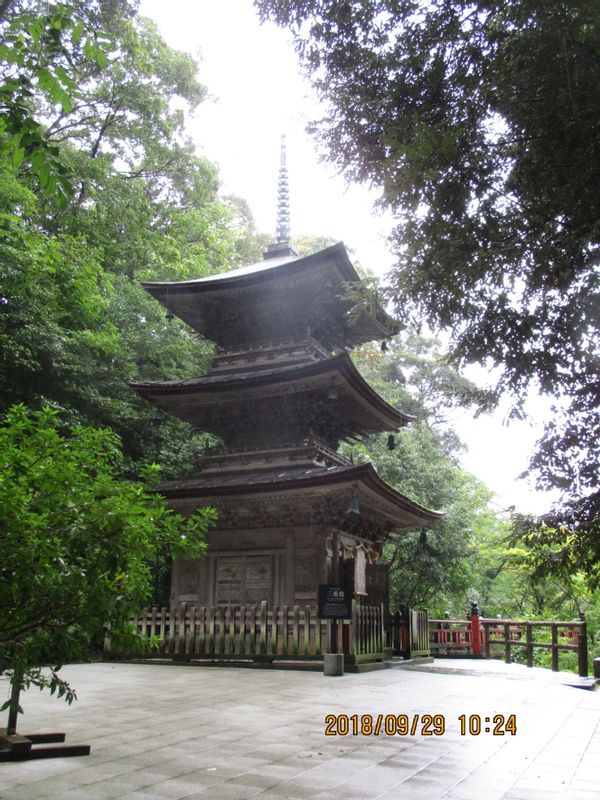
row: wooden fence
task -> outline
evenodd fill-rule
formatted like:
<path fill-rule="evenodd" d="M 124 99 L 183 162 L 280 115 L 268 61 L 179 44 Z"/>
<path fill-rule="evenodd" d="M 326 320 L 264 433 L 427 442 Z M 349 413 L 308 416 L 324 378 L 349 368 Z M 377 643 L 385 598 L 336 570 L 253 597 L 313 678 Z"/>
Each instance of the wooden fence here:
<path fill-rule="evenodd" d="M 406 658 L 430 656 L 429 633 L 429 624 L 427 611 L 418 611 L 403 606 L 393 614 L 390 620 L 391 638 L 391 645 L 394 654 Z"/>
<path fill-rule="evenodd" d="M 131 620 L 138 634 L 158 640 L 159 645 L 154 655 L 171 657 L 183 660 L 201 659 L 271 661 L 276 658 L 317 659 L 332 648 L 331 621 L 317 619 L 317 609 L 313 606 L 283 606 L 270 608 L 267 602 L 257 605 L 210 607 L 182 607 L 178 609 L 154 608 Z M 383 658 L 384 637 L 383 622 L 383 607 L 355 606 L 352 619 L 337 621 L 337 652 L 344 653 L 349 664 Z M 110 652 L 110 641 L 105 648 Z"/>
<path fill-rule="evenodd" d="M 444 657 L 455 656 L 470 656 L 490 658 L 500 651 L 508 664 L 514 660 L 515 651 L 525 651 L 525 661 L 528 667 L 533 667 L 534 649 L 551 650 L 551 670 L 559 671 L 559 652 L 578 652 L 578 672 L 581 677 L 588 677 L 588 658 L 586 620 L 574 621 L 520 621 L 496 618 L 485 618 L 474 615 L 471 620 L 433 619 L 429 621 L 430 631 L 430 644 L 432 655 Z M 534 632 L 550 629 L 550 641 L 535 641 Z"/>

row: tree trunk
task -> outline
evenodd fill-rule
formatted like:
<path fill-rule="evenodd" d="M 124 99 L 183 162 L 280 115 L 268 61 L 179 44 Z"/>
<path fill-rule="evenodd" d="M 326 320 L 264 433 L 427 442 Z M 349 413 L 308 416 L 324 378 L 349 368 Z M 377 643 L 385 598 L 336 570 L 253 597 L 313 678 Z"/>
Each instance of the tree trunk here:
<path fill-rule="evenodd" d="M 17 721 L 19 709 L 19 702 L 23 676 L 23 668 L 19 665 L 15 665 L 11 681 L 11 688 L 10 703 L 8 713 L 7 735 L 10 736 L 16 734 Z"/>

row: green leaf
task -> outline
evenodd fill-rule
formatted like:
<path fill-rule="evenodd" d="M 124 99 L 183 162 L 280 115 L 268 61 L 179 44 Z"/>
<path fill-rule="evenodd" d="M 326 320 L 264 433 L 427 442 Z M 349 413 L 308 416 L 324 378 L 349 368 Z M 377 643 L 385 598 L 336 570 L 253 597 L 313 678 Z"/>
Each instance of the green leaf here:
<path fill-rule="evenodd" d="M 16 147 L 12 151 L 12 161 L 14 166 L 18 168 L 22 164 L 25 154 L 24 148 Z"/>
<path fill-rule="evenodd" d="M 73 44 L 77 45 L 81 40 L 83 36 L 84 32 L 84 26 L 83 21 L 79 20 L 72 30 L 71 35 L 71 39 Z"/>

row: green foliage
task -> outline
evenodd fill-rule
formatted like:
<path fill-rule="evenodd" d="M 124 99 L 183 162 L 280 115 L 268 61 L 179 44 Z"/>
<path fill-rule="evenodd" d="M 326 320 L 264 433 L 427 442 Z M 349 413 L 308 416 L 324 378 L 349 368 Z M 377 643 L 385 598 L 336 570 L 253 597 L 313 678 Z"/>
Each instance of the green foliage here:
<path fill-rule="evenodd" d="M 14 166 L 29 169 L 36 178 L 42 192 L 60 205 L 64 205 L 73 190 L 70 174 L 60 156 L 59 148 L 48 141 L 44 125 L 34 109 L 36 96 L 45 98 L 48 102 L 61 108 L 63 113 L 70 113 L 78 98 L 78 88 L 73 76 L 73 66 L 82 60 L 94 65 L 96 73 L 106 65 L 111 41 L 96 24 L 103 15 L 94 3 L 80 4 L 31 2 L 22 4 L 5 3 L 2 8 L 8 12 L 4 21 L 0 16 L 0 152 L 11 160 Z"/>
<path fill-rule="evenodd" d="M 378 186 L 382 204 L 393 211 L 399 221 L 391 239 L 399 260 L 391 278 L 398 315 L 405 320 L 426 319 L 432 327 L 448 330 L 455 360 L 499 367 L 498 391 L 512 391 L 517 415 L 528 388 L 537 388 L 562 399 L 531 466 L 542 486 L 563 489 L 568 513 L 580 518 L 589 509 L 587 497 L 599 494 L 598 461 L 599 353 L 597 331 L 600 309 L 597 266 L 600 240 L 600 67 L 596 55 L 600 46 L 600 17 L 596 2 L 512 0 L 502 2 L 379 0 L 370 3 L 299 0 L 254 0 L 261 15 L 293 29 L 299 51 L 330 111 L 316 127 L 335 164 L 351 178 Z M 588 518 L 589 536 L 597 535 L 597 526 Z"/>
<path fill-rule="evenodd" d="M 485 616 L 521 620 L 577 620 L 584 614 L 587 623 L 588 647 L 591 668 L 591 659 L 600 655 L 600 600 L 596 591 L 591 591 L 585 572 L 577 571 L 577 565 L 582 561 L 575 552 L 570 565 L 560 563 L 561 559 L 555 557 L 560 548 L 555 548 L 555 532 L 546 530 L 535 531 L 535 521 L 519 515 L 513 515 L 512 520 L 499 521 L 498 525 L 483 531 L 478 540 L 473 581 L 470 597 L 477 600 L 480 608 Z M 577 672 L 578 668 L 576 653 L 560 653 L 559 669 Z M 548 668 L 552 665 L 550 651 L 534 650 L 534 664 Z M 551 556 L 544 564 L 555 562 L 552 569 L 540 569 L 540 555 Z M 550 631 L 536 631 L 536 641 L 549 641 Z M 526 654 L 515 647 L 514 656 L 517 661 L 524 663 Z M 495 656 L 504 657 L 499 645 Z"/>
<path fill-rule="evenodd" d="M 196 557 L 204 551 L 203 535 L 216 518 L 213 509 L 201 509 L 186 520 L 167 509 L 161 497 L 149 493 L 141 482 L 124 482 L 120 477 L 123 464 L 118 436 L 107 430 L 76 426 L 66 435 L 61 434 L 59 415 L 48 407 L 31 415 L 23 405 L 11 407 L 0 431 L 0 547 L 3 557 L 0 566 L 0 671 L 11 667 L 27 683 L 49 688 L 70 699 L 69 691 L 54 674 L 61 663 L 83 657 L 94 642 L 102 641 L 109 625 L 112 639 L 127 633 L 129 615 L 145 606 L 151 593 L 151 563 L 156 553 L 168 552 Z M 156 482 L 156 467 L 145 470 L 145 482 Z M 37 669 L 44 664 L 54 665 L 50 675 Z"/>
<path fill-rule="evenodd" d="M 184 132 L 185 114 L 201 101 L 206 91 L 196 78 L 197 65 L 190 57 L 167 47 L 150 21 L 134 18 L 130 6 L 120 0 L 111 4 L 84 2 L 75 7 L 85 24 L 110 36 L 111 49 L 101 70 L 82 40 L 71 44 L 62 36 L 55 62 L 67 70 L 77 92 L 73 104 L 64 106 L 38 88 L 33 65 L 24 61 L 22 71 L 31 86 L 29 109 L 45 121 L 44 137 L 71 176 L 76 190 L 67 206 L 56 193 L 41 192 L 25 168 L 14 165 L 7 151 L 0 151 L 0 234 L 3 257 L 0 263 L 0 410 L 18 401 L 40 409 L 48 401 L 62 408 L 67 423 L 110 427 L 122 438 L 126 471 L 133 476 L 144 461 L 157 460 L 163 465 L 165 477 L 178 477 L 192 470 L 208 438 L 181 422 L 171 421 L 160 427 L 152 426 L 153 411 L 129 390 L 129 381 L 187 377 L 205 371 L 213 348 L 177 320 L 167 320 L 164 310 L 140 286 L 142 280 L 178 280 L 223 271 L 259 254 L 260 245 L 247 204 L 235 197 L 219 199 L 216 167 L 196 155 Z M 22 6 L 14 9 L 10 31 L 26 24 Z M 27 4 L 32 20 L 46 13 L 46 3 Z"/>
<path fill-rule="evenodd" d="M 460 443 L 448 428 L 444 412 L 478 402 L 478 391 L 475 386 L 457 374 L 446 362 L 435 339 L 411 333 L 394 338 L 385 354 L 369 345 L 355 351 L 355 360 L 365 378 L 387 401 L 416 417 L 416 421 L 396 435 L 394 450 L 387 449 L 387 435 L 374 437 L 363 445 L 353 445 L 345 450 L 357 462 L 372 460 L 382 478 L 408 497 L 428 507 L 444 510 L 446 516 L 429 531 L 411 530 L 392 533 L 383 553 L 391 565 L 391 599 L 393 605 L 405 604 L 415 607 L 427 606 L 432 614 L 441 614 L 448 608 L 464 608 L 467 590 L 472 585 L 477 541 L 484 531 L 495 525 L 495 518 L 487 506 L 492 494 L 475 478 L 457 466 L 456 457 L 461 448 Z"/>

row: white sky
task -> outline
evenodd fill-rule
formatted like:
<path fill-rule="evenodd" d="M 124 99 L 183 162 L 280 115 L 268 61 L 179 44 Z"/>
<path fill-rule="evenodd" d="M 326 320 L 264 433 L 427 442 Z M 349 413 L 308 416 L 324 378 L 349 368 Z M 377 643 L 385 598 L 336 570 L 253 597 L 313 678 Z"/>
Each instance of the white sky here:
<path fill-rule="evenodd" d="M 274 234 L 276 217 L 276 187 L 281 133 L 286 132 L 292 235 L 325 235 L 344 242 L 363 266 L 382 276 L 393 266 L 393 259 L 384 242 L 393 225 L 392 216 L 375 213 L 372 206 L 376 196 L 364 187 L 348 186 L 330 165 L 319 161 L 315 144 L 304 131 L 306 124 L 320 116 L 319 106 L 308 82 L 301 77 L 289 34 L 270 24 L 260 25 L 250 0 L 142 0 L 140 13 L 155 20 L 169 45 L 190 53 L 200 60 L 200 79 L 208 88 L 211 98 L 202 104 L 187 127 L 200 152 L 219 166 L 223 193 L 239 195 L 248 201 L 259 230 Z M 518 511 L 540 513 L 548 509 L 551 497 L 535 492 L 517 477 L 526 467 L 535 442 L 541 432 L 542 404 L 530 404 L 539 421 L 503 423 L 506 407 L 490 417 L 473 418 L 468 412 L 458 413 L 454 422 L 457 432 L 469 448 L 462 465 L 485 482 L 496 494 L 495 503 L 499 509 L 515 504 Z"/>

